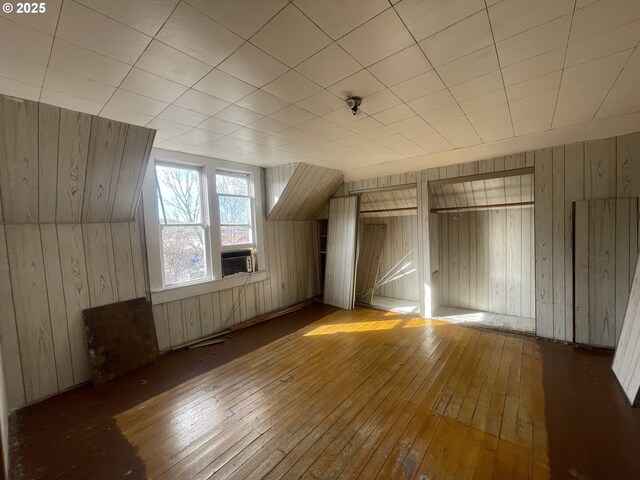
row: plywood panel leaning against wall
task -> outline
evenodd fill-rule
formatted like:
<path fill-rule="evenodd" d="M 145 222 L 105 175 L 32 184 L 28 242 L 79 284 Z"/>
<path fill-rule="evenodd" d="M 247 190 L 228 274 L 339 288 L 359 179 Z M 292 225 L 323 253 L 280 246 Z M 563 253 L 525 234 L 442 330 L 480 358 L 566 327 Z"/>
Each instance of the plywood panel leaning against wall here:
<path fill-rule="evenodd" d="M 356 243 L 358 216 L 358 196 L 345 197 L 330 199 L 327 247 L 327 257 L 325 281 L 324 303 L 346 309 L 352 309 L 354 301 L 355 267 L 356 255 Z"/>
<path fill-rule="evenodd" d="M 370 304 L 374 293 L 374 289 L 376 282 L 379 277 L 379 270 L 387 226 L 384 224 L 370 224 L 363 227 L 361 236 L 361 240 L 358 257 L 356 281 L 356 301 Z"/>
<path fill-rule="evenodd" d="M 341 171 L 303 163 L 299 163 L 279 196 L 275 194 L 281 185 L 274 181 L 274 172 L 268 174 L 267 194 L 269 198 L 278 196 L 278 200 L 274 204 L 268 215 L 268 220 L 312 220 L 316 218 L 328 200 L 343 182 L 343 175 Z M 272 183 L 276 186 L 270 187 L 268 183 Z"/>
<path fill-rule="evenodd" d="M 147 292 L 145 256 L 138 208 L 141 186 L 155 131 L 34 102 L 0 96 L 0 256 L 0 340 L 5 369 L 9 408 L 13 409 L 84 382 L 89 378 L 85 337 L 81 316 L 82 309 L 144 296 Z"/>
<path fill-rule="evenodd" d="M 612 368 L 618 380 L 630 403 L 635 406 L 640 406 L 640 292 L 640 261 L 638 261 L 635 267 L 635 274 L 633 277 L 633 283 L 625 313 L 624 320 L 618 345 L 615 354 Z"/>
<path fill-rule="evenodd" d="M 638 198 L 628 198 L 615 200 L 596 200 L 575 202 L 575 342 L 604 347 L 615 347 L 620 339 L 622 327 L 634 273 L 629 266 L 637 263 L 638 253 Z"/>

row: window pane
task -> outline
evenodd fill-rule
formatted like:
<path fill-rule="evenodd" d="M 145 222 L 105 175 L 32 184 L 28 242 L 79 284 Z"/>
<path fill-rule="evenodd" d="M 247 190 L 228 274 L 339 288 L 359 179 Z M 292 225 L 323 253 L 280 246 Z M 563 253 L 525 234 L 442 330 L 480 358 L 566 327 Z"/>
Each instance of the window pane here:
<path fill-rule="evenodd" d="M 162 245 L 164 276 L 167 285 L 207 278 L 206 265 L 204 231 L 202 227 L 196 226 L 164 226 L 162 230 Z"/>
<path fill-rule="evenodd" d="M 216 174 L 216 190 L 218 194 L 247 195 L 249 195 L 248 175 L 234 175 Z"/>
<path fill-rule="evenodd" d="M 156 170 L 158 185 L 158 200 L 159 220 L 161 224 L 201 223 L 201 193 L 200 170 L 157 165 Z"/>
<path fill-rule="evenodd" d="M 221 226 L 221 240 L 223 246 L 234 245 L 247 244 L 252 243 L 252 234 L 250 226 Z"/>
<path fill-rule="evenodd" d="M 250 224 L 250 209 L 250 199 L 245 197 L 237 197 L 219 196 L 220 218 L 220 224 L 245 225 Z"/>

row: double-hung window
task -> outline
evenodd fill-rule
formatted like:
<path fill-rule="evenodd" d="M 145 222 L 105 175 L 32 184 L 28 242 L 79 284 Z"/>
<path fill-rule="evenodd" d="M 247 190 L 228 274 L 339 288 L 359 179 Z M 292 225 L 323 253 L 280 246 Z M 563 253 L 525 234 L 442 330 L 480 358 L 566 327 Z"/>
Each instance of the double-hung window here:
<path fill-rule="evenodd" d="M 262 229 L 262 170 L 257 167 L 188 154 L 154 149 L 145 179 L 143 199 L 151 291 L 153 303 L 179 299 L 266 279 L 266 271 L 261 270 L 249 275 L 222 276 L 222 256 L 241 252 L 252 257 L 252 265 L 263 266 L 264 248 Z"/>

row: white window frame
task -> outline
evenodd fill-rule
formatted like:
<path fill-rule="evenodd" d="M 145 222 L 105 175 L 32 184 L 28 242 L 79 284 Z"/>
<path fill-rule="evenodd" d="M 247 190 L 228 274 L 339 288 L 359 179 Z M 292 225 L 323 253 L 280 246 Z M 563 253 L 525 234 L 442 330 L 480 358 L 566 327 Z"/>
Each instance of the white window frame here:
<path fill-rule="evenodd" d="M 207 157 L 158 149 L 152 149 L 143 187 L 143 201 L 145 230 L 151 298 L 153 304 L 163 303 L 266 280 L 268 276 L 266 265 L 266 255 L 264 229 L 265 214 L 264 209 L 263 168 Z M 205 235 L 208 278 L 167 286 L 164 281 L 163 274 L 160 228 L 157 195 L 156 164 L 201 169 L 203 222 L 209 227 Z M 218 198 L 215 186 L 217 171 L 229 173 L 245 174 L 249 176 L 253 236 L 251 244 L 222 247 Z M 257 265 L 258 269 L 251 273 L 234 275 L 226 278 L 222 277 L 221 255 L 223 251 L 231 251 L 252 248 L 256 249 Z"/>
<path fill-rule="evenodd" d="M 221 245 L 221 251 L 224 252 L 235 251 L 240 249 L 255 248 L 256 239 L 255 226 L 255 190 L 251 176 L 248 172 L 229 170 L 217 168 L 215 173 L 217 174 L 240 177 L 249 177 L 248 183 L 248 197 L 250 202 L 250 214 L 249 225 L 252 235 L 252 242 L 244 244 L 228 245 Z M 216 201 L 215 203 L 219 214 L 219 196 L 247 198 L 247 196 L 221 193 L 218 192 L 216 187 Z M 223 226 L 218 217 L 218 226 L 221 227 Z M 221 231 L 220 233 L 220 243 L 221 241 Z"/>

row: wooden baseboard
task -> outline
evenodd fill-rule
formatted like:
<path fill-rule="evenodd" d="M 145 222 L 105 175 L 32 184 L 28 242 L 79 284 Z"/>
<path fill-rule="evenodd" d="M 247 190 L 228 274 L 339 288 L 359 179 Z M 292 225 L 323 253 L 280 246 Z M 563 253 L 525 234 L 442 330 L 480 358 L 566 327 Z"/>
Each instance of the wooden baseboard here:
<path fill-rule="evenodd" d="M 311 298 L 288 307 L 261 315 L 232 326 L 221 332 L 178 345 L 169 350 L 173 351 L 195 346 L 206 341 L 216 338 L 228 335 L 254 325 L 256 325 L 287 314 L 294 312 L 320 300 L 320 297 L 313 297 Z"/>

